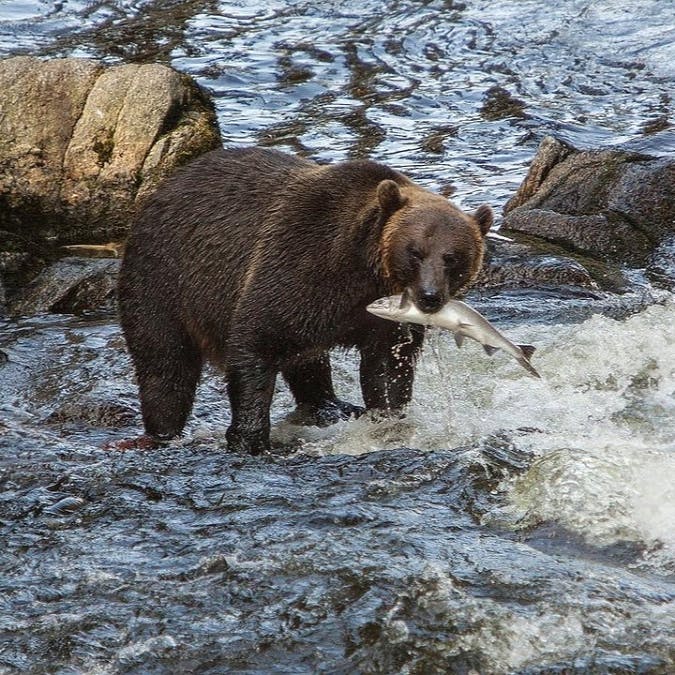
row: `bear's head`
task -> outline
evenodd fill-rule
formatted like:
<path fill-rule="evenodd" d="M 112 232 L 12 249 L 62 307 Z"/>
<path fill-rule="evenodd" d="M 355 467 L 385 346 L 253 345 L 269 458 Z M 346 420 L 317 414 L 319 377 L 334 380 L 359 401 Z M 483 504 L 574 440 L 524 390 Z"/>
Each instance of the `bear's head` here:
<path fill-rule="evenodd" d="M 444 198 L 427 191 L 411 183 L 402 185 L 392 180 L 383 180 L 378 185 L 377 198 L 384 223 L 380 241 L 381 265 L 385 277 L 395 292 L 407 291 L 413 301 L 422 312 L 431 313 L 438 311 L 447 301 L 470 283 L 480 270 L 483 255 L 484 239 L 493 222 L 492 209 L 487 205 L 480 206 L 473 215 L 465 214 Z"/>

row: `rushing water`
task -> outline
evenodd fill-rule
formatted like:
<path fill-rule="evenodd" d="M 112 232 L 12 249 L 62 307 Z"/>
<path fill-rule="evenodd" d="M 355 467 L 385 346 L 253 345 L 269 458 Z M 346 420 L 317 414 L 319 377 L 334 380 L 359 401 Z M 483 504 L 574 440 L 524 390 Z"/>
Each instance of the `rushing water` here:
<path fill-rule="evenodd" d="M 421 361 L 414 402 L 404 419 L 377 422 L 364 418 L 320 429 L 292 424 L 290 395 L 279 382 L 273 410 L 275 454 L 255 459 L 226 453 L 224 433 L 229 417 L 223 380 L 207 372 L 185 437 L 162 451 L 120 453 L 104 449 L 107 442 L 139 432 L 138 405 L 128 357 L 113 313 L 82 317 L 53 315 L 0 322 L 0 424 L 0 672 L 483 673 L 669 673 L 675 671 L 675 301 L 646 287 L 640 312 L 626 311 L 626 298 L 606 303 L 532 295 L 472 300 L 512 337 L 536 344 L 537 382 L 501 352 L 489 358 L 472 342 L 458 351 L 446 334 L 433 334 Z M 675 142 L 669 133 L 675 65 L 675 24 L 670 0 L 590 1 L 342 2 L 35 2 L 10 0 L 0 4 L 0 54 L 77 55 L 117 61 L 158 59 L 192 75 L 213 93 L 225 142 L 267 144 L 329 160 L 365 155 L 390 163 L 470 209 L 487 200 L 498 210 L 521 180 L 540 137 L 551 132 L 583 147 L 624 143 L 655 153 L 673 153 Z M 359 401 L 354 354 L 335 354 L 336 385 L 342 397 Z"/>

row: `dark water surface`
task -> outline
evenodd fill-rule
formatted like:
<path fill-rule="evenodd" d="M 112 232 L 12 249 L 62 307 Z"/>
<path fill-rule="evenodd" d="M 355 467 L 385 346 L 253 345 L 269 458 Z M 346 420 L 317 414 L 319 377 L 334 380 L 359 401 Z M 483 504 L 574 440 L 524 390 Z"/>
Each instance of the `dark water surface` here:
<path fill-rule="evenodd" d="M 229 417 L 222 378 L 207 372 L 185 438 L 162 451 L 115 453 L 103 445 L 139 431 L 138 404 L 129 361 L 113 311 L 85 317 L 54 315 L 0 322 L 0 423 L 0 673 L 673 673 L 675 663 L 675 302 L 641 281 L 633 296 L 597 303 L 537 295 L 472 300 L 515 339 L 534 343 L 542 382 L 532 380 L 501 353 L 489 359 L 473 344 L 458 352 L 446 335 L 433 336 L 421 361 L 415 400 L 406 419 L 377 423 L 363 418 L 322 429 L 292 424 L 290 393 L 279 383 L 273 411 L 275 455 L 254 459 L 226 453 L 224 433 Z M 675 7 L 670 0 L 580 0 L 341 2 L 45 2 L 0 2 L 0 54 L 83 55 L 111 62 L 161 61 L 191 74 L 213 93 L 225 143 L 270 144 L 326 161 L 365 156 L 385 161 L 469 209 L 487 201 L 498 211 L 516 188 L 541 138 L 551 132 L 581 147 L 624 143 L 657 155 L 674 153 Z M 355 357 L 338 353 L 334 366 L 339 393 L 358 402 Z"/>

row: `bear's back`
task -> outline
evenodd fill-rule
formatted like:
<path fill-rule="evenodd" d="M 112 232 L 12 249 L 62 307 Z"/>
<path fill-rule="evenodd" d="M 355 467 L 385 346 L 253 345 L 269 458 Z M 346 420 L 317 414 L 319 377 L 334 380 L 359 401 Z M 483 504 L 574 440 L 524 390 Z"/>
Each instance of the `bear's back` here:
<path fill-rule="evenodd" d="M 164 240 L 173 235 L 180 236 L 182 246 L 186 236 L 201 238 L 208 235 L 209 230 L 221 230 L 230 223 L 243 227 L 249 222 L 257 225 L 260 221 L 260 211 L 267 207 L 273 194 L 295 174 L 314 168 L 315 163 L 270 149 L 254 148 L 220 149 L 209 152 L 179 170 L 161 185 L 142 205 L 132 226 L 132 235 L 142 233 L 151 240 L 159 233 Z"/>

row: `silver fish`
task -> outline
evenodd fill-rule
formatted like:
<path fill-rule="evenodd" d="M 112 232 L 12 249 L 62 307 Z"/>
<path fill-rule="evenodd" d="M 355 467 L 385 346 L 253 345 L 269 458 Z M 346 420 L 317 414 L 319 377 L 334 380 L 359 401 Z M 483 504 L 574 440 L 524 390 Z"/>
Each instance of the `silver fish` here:
<path fill-rule="evenodd" d="M 379 317 L 394 321 L 436 326 L 453 331 L 456 345 L 460 348 L 466 336 L 480 343 L 489 355 L 500 349 L 511 355 L 533 376 L 541 377 L 530 363 L 530 359 L 536 347 L 530 345 L 516 345 L 506 338 L 478 312 L 466 304 L 458 300 L 450 300 L 438 312 L 431 314 L 424 313 L 416 307 L 405 292 L 404 294 L 380 298 L 366 307 L 367 311 Z"/>

